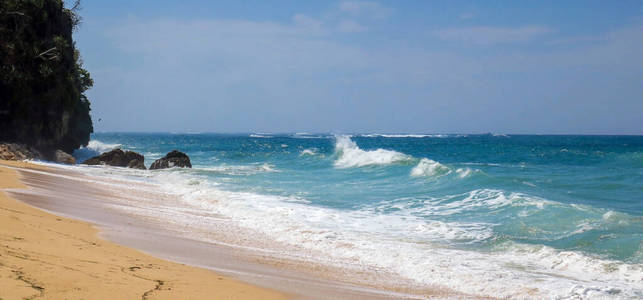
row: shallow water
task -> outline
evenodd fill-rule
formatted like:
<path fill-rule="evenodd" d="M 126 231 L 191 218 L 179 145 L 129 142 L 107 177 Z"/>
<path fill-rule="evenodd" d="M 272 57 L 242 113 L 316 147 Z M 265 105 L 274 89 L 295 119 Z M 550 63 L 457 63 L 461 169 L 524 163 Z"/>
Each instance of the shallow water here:
<path fill-rule="evenodd" d="M 115 147 L 136 151 L 146 155 L 146 166 L 175 148 L 191 156 L 194 168 L 150 171 L 94 167 L 74 167 L 90 175 L 117 177 L 133 182 L 146 182 L 182 200 L 160 211 L 148 210 L 142 213 L 182 225 L 193 238 L 207 240 L 208 221 L 196 221 L 195 212 L 211 213 L 232 220 L 235 225 L 300 251 L 316 254 L 304 258 L 332 265 L 382 269 L 422 285 L 443 287 L 469 294 L 521 298 L 641 298 L 643 294 L 643 136 L 405 135 L 252 134 L 230 135 L 204 134 L 134 134 L 100 133 L 93 135 L 91 145 L 73 154 L 80 160 Z M 275 252 L 291 251 L 282 247 Z"/>

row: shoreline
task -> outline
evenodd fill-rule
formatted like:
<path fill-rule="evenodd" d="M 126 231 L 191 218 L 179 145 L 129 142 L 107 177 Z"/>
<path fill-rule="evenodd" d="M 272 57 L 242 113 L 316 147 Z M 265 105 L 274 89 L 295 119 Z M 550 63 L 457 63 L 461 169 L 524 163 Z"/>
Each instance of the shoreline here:
<path fill-rule="evenodd" d="M 22 181 L 16 168 L 43 170 L 47 168 L 24 162 L 0 161 L 0 242 L 0 298 L 7 299 L 36 297 L 78 299 L 82 298 L 101 299 L 111 299 L 118 294 L 118 298 L 169 299 L 175 298 L 190 299 L 219 298 L 250 299 L 286 299 L 293 296 L 275 290 L 257 286 L 205 269 L 160 259 L 135 249 L 123 246 L 102 238 L 99 230 L 90 223 L 52 214 L 14 198 L 6 190 L 15 191 L 28 188 Z"/>
<path fill-rule="evenodd" d="M 314 299 L 380 299 L 403 298 L 476 299 L 519 298 L 529 299 L 595 296 L 623 299 L 635 297 L 640 280 L 639 265 L 597 260 L 569 251 L 557 251 L 553 248 L 517 247 L 504 252 L 493 252 L 489 254 L 437 247 L 401 248 L 408 251 L 389 251 L 380 247 L 370 247 L 371 251 L 354 252 L 360 256 L 336 256 L 340 251 L 365 248 L 344 239 L 346 243 L 322 240 L 315 237 L 327 238 L 324 231 L 317 235 L 315 230 L 327 228 L 310 226 L 295 219 L 280 220 L 274 216 L 289 216 L 292 211 L 315 217 L 317 213 L 333 216 L 321 208 L 299 209 L 301 205 L 257 197 L 252 193 L 234 193 L 210 185 L 209 178 L 197 176 L 201 169 L 191 170 L 177 169 L 154 172 L 102 166 L 69 166 L 36 161 L 31 163 L 35 168 L 14 168 L 20 175 L 21 181 L 30 189 L 5 190 L 14 198 L 47 212 L 93 224 L 101 238 L 163 259 L 201 268 L 260 287 L 268 287 L 297 298 Z M 392 260 L 404 262 L 407 257 L 413 257 L 418 250 L 424 250 L 421 264 L 412 268 L 425 276 L 439 276 L 426 281 L 421 281 L 387 264 Z M 387 240 L 371 236 L 362 237 L 356 236 L 354 240 L 390 246 Z M 443 279 L 464 281 L 472 288 L 443 284 Z M 503 277 L 515 275 L 516 285 L 502 287 Z M 520 264 L 525 258 L 517 258 L 517 254 L 533 258 L 534 263 Z M 368 260 L 374 257 L 385 259 L 382 264 Z M 610 212 L 608 221 L 631 220 L 627 218 L 614 219 Z M 604 211 L 599 211 L 598 218 L 605 220 Z M 533 267 L 535 269 L 522 271 L 521 266 Z M 447 270 L 446 266 L 454 266 L 454 270 Z M 323 249 L 317 246 L 335 246 Z M 526 279 L 536 279 L 529 284 Z"/>
<path fill-rule="evenodd" d="M 123 213 L 123 205 L 132 210 L 143 209 L 160 213 L 162 206 L 139 206 L 135 197 L 159 197 L 159 194 L 143 195 L 137 194 L 125 199 L 134 201 L 125 205 L 121 194 L 116 190 L 124 183 L 114 178 L 87 177 L 80 172 L 48 165 L 21 163 L 28 167 L 8 166 L 20 174 L 21 181 L 29 189 L 8 189 L 7 193 L 18 201 L 48 213 L 92 224 L 98 238 L 165 260 L 213 272 L 260 289 L 265 288 L 287 295 L 291 298 L 314 299 L 403 299 L 438 298 L 476 299 L 481 298 L 436 288 L 417 287 L 375 270 L 367 276 L 342 267 L 332 267 L 317 263 L 308 263 L 300 260 L 274 256 L 251 247 L 227 244 L 225 238 L 214 241 L 195 240 L 188 233 L 199 228 L 191 228 L 187 231 L 175 231 L 153 219 L 134 214 Z M 212 235 L 221 238 L 228 234 L 215 229 Z M 241 231 L 232 234 L 245 234 Z M 363 277 L 360 281 L 354 276 Z"/>

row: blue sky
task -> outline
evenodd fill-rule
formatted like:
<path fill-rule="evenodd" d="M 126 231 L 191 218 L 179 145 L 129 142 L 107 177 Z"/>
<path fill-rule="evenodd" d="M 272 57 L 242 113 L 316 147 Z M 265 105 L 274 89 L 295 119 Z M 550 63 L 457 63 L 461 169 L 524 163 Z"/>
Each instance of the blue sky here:
<path fill-rule="evenodd" d="M 643 1 L 273 1 L 87 1 L 83 1 L 83 23 L 74 35 L 86 66 L 96 82 L 89 92 L 96 131 L 233 132 L 315 132 L 462 133 L 643 134 Z"/>

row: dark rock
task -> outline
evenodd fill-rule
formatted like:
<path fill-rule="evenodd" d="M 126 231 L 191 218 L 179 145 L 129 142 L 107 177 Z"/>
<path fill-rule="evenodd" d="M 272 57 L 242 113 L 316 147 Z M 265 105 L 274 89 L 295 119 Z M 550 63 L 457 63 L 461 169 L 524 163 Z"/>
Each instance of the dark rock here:
<path fill-rule="evenodd" d="M 0 144 L 0 159 L 5 160 L 19 160 L 34 159 L 38 159 L 42 158 L 42 154 L 38 151 L 31 147 L 29 147 L 23 144 L 9 143 Z"/>
<path fill-rule="evenodd" d="M 143 160 L 140 160 L 134 159 L 130 161 L 127 166 L 129 168 L 139 169 L 146 170 L 146 168 L 144 164 Z"/>
<path fill-rule="evenodd" d="M 119 166 L 123 166 L 123 162 L 125 154 L 121 149 L 115 149 L 91 158 L 84 161 L 82 164 L 91 165 L 102 165 Z"/>
<path fill-rule="evenodd" d="M 191 168 L 192 166 L 189 157 L 184 153 L 180 152 L 176 150 L 172 150 L 174 151 L 169 152 L 166 156 L 157 160 L 150 166 L 150 170 L 159 169 L 169 168 L 174 167 L 184 167 Z"/>
<path fill-rule="evenodd" d="M 82 164 L 91 165 L 107 165 L 112 166 L 127 167 L 139 169 L 145 169 L 144 162 L 144 156 L 138 153 L 130 151 L 124 151 L 120 149 L 115 149 L 108 152 L 103 153 L 99 155 L 84 161 Z"/>
<path fill-rule="evenodd" d="M 53 161 L 58 163 L 69 164 L 75 164 L 76 162 L 75 158 L 69 154 L 61 150 L 56 150 L 53 155 Z"/>
<path fill-rule="evenodd" d="M 138 153 L 131 151 L 125 151 L 125 157 L 126 167 L 128 167 L 140 169 L 147 169 L 144 165 L 144 156 Z"/>

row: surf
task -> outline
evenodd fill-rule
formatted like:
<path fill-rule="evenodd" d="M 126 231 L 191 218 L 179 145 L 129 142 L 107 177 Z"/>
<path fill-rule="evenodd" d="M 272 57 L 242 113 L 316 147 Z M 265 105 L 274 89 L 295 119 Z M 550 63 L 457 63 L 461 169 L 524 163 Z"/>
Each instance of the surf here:
<path fill-rule="evenodd" d="M 358 145 L 348 136 L 345 135 L 335 136 L 335 153 L 337 156 L 334 166 L 338 168 L 345 168 L 362 167 L 372 165 L 386 165 L 403 162 L 408 162 L 412 160 L 412 157 L 403 153 L 379 148 L 375 150 L 368 150 L 366 151 L 358 147 Z"/>

